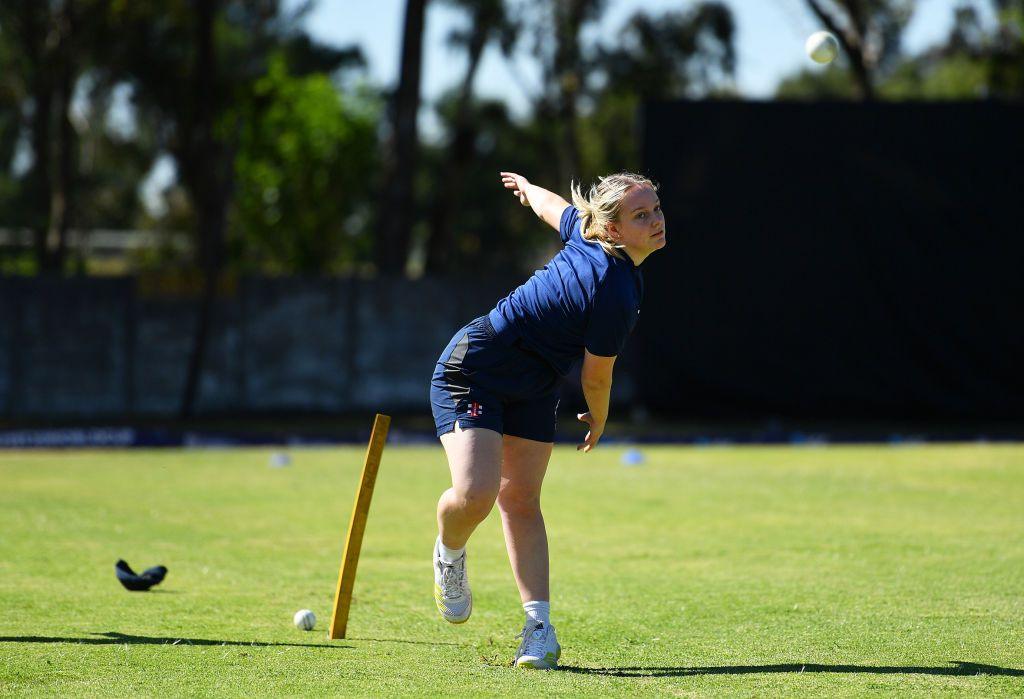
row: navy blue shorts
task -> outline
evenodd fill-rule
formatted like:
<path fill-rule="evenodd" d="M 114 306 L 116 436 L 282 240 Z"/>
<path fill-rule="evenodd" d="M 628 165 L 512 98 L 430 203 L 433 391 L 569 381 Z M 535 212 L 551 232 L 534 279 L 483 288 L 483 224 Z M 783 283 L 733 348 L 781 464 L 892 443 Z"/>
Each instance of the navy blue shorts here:
<path fill-rule="evenodd" d="M 540 357 L 515 344 L 510 346 L 497 338 L 486 315 L 471 322 L 456 333 L 438 360 L 431 382 L 430 398 L 438 437 L 454 430 L 457 421 L 461 429 L 482 427 L 504 434 L 542 442 L 553 442 L 555 433 L 559 378 L 555 370 Z"/>

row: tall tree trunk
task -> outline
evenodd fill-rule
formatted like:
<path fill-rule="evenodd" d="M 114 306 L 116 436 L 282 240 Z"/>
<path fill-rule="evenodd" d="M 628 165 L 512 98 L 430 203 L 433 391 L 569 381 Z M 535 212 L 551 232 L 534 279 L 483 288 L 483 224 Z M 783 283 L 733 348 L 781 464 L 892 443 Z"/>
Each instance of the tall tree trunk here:
<path fill-rule="evenodd" d="M 559 165 L 561 186 L 565 186 L 569 181 L 580 177 L 581 164 L 577 128 L 577 96 L 581 86 L 579 34 L 585 15 L 592 0 L 555 0 L 555 22 L 556 42 L 554 74 L 558 89 L 557 118 L 560 128 L 559 151 Z"/>
<path fill-rule="evenodd" d="M 224 264 L 226 219 L 231 193 L 232 171 L 231 154 L 214 133 L 217 95 L 215 91 L 217 63 L 213 35 L 214 22 L 218 9 L 218 0 L 196 0 L 196 56 L 194 66 L 194 116 L 184 133 L 183 156 L 185 160 L 183 171 L 196 206 L 199 262 L 202 273 L 201 295 L 198 304 L 195 328 L 180 411 L 181 418 L 193 417 L 199 397 L 200 383 L 217 295 L 217 287 Z"/>
<path fill-rule="evenodd" d="M 52 93 L 53 89 L 48 46 L 48 11 L 32 3 L 24 2 L 22 18 L 24 30 L 24 47 L 30 64 L 34 70 L 32 81 L 33 113 L 30 126 L 33 161 L 32 170 L 29 176 L 29 226 L 33 233 L 33 246 L 37 269 L 41 272 L 50 270 L 47 242 L 50 226 L 51 194 L 52 190 L 51 173 L 51 149 Z"/>
<path fill-rule="evenodd" d="M 52 191 L 50 160 L 52 156 L 51 149 L 50 126 L 52 114 L 52 101 L 49 82 L 41 78 L 37 83 L 34 99 L 34 110 L 32 122 L 32 138 L 34 159 L 31 191 L 31 226 L 33 230 L 34 246 L 37 268 L 42 273 L 50 270 L 50 259 L 48 245 Z"/>
<path fill-rule="evenodd" d="M 477 131 L 471 119 L 471 110 L 473 95 L 473 84 L 491 28 L 477 18 L 469 44 L 467 70 L 461 86 L 453 129 L 454 133 L 444 177 L 440 180 L 439 193 L 432 208 L 431 229 L 426 258 L 426 272 L 434 274 L 450 272 L 451 260 L 451 218 L 458 210 L 467 168 L 472 159 Z"/>
<path fill-rule="evenodd" d="M 74 214 L 75 167 L 77 139 L 70 117 L 75 79 L 74 20 L 73 0 L 65 0 L 64 8 L 60 16 L 60 74 L 58 78 L 58 169 L 56 185 L 53 189 L 48 240 L 49 270 L 59 273 L 64 269 L 68 234 Z"/>
<path fill-rule="evenodd" d="M 416 169 L 418 144 L 417 115 L 419 107 L 422 58 L 422 38 L 427 0 L 407 0 L 404 24 L 400 78 L 393 102 L 393 128 L 391 152 L 387 163 L 378 221 L 379 230 L 375 242 L 375 260 L 379 271 L 383 273 L 399 274 L 403 272 L 408 258 L 414 201 L 413 183 Z"/>

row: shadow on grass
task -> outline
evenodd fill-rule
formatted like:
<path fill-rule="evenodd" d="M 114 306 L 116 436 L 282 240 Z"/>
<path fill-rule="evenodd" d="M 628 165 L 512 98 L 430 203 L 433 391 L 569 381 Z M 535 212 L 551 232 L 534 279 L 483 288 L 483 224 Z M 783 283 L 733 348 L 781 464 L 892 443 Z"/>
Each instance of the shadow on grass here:
<path fill-rule="evenodd" d="M 956 661 L 945 667 L 900 666 L 825 665 L 819 664 L 791 664 L 701 667 L 621 667 L 615 668 L 559 666 L 559 671 L 579 674 L 642 678 L 717 675 L 788 673 L 840 673 L 897 675 L 902 674 L 949 676 L 974 676 L 981 675 L 1004 676 L 1024 676 L 1024 670 L 967 662 Z"/>
<path fill-rule="evenodd" d="M 124 644 L 157 645 L 187 645 L 210 646 L 265 647 L 331 648 L 336 649 L 353 647 L 344 645 L 308 643 L 291 643 L 202 639 L 178 637 L 156 637 L 125 634 L 112 632 L 94 633 L 92 637 L 79 638 L 73 637 L 23 636 L 0 636 L 0 643 L 65 643 L 95 645 L 120 645 Z"/>
<path fill-rule="evenodd" d="M 472 644 L 440 641 L 423 641 L 408 639 L 386 638 L 354 637 L 349 637 L 345 640 L 364 642 L 395 643 L 434 646 L 469 647 Z"/>

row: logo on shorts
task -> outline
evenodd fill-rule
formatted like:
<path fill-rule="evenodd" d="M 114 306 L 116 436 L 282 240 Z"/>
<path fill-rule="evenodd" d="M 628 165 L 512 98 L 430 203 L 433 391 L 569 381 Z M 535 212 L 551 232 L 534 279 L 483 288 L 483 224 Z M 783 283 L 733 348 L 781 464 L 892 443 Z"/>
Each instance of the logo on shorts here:
<path fill-rule="evenodd" d="M 468 416 L 475 418 L 480 416 L 483 412 L 483 408 L 478 402 L 474 401 L 469 404 L 467 412 Z"/>

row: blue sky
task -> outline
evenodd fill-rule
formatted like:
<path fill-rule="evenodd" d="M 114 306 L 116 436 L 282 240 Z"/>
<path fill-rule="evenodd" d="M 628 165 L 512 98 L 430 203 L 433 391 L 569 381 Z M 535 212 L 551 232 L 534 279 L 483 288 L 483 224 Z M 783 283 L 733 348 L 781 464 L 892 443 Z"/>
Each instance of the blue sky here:
<path fill-rule="evenodd" d="M 738 25 L 737 46 L 739 55 L 737 85 L 743 95 L 752 98 L 770 97 L 779 78 L 803 66 L 813 66 L 802 51 L 805 37 L 820 28 L 802 0 L 724 0 L 733 12 Z M 379 85 L 392 85 L 397 78 L 405 0 L 320 0 L 305 21 L 306 29 L 317 39 L 335 45 L 359 44 L 368 60 L 371 79 Z M 423 96 L 429 101 L 457 82 L 465 65 L 461 53 L 445 45 L 451 28 L 464 24 L 463 15 L 441 1 L 433 0 L 428 5 L 424 51 Z M 502 97 L 518 112 L 527 104 L 521 85 L 537 86 L 538 74 L 524 44 L 514 62 L 518 77 L 512 74 L 513 67 L 493 49 L 486 55 L 475 86 L 480 94 Z M 965 0 L 918 0 L 915 13 L 906 35 L 906 47 L 912 52 L 944 38 L 950 27 L 954 7 Z M 590 29 L 608 43 L 614 40 L 615 33 L 629 16 L 641 9 L 653 15 L 694 5 L 693 0 L 610 0 L 600 26 Z M 989 15 L 989 0 L 966 0 Z"/>

